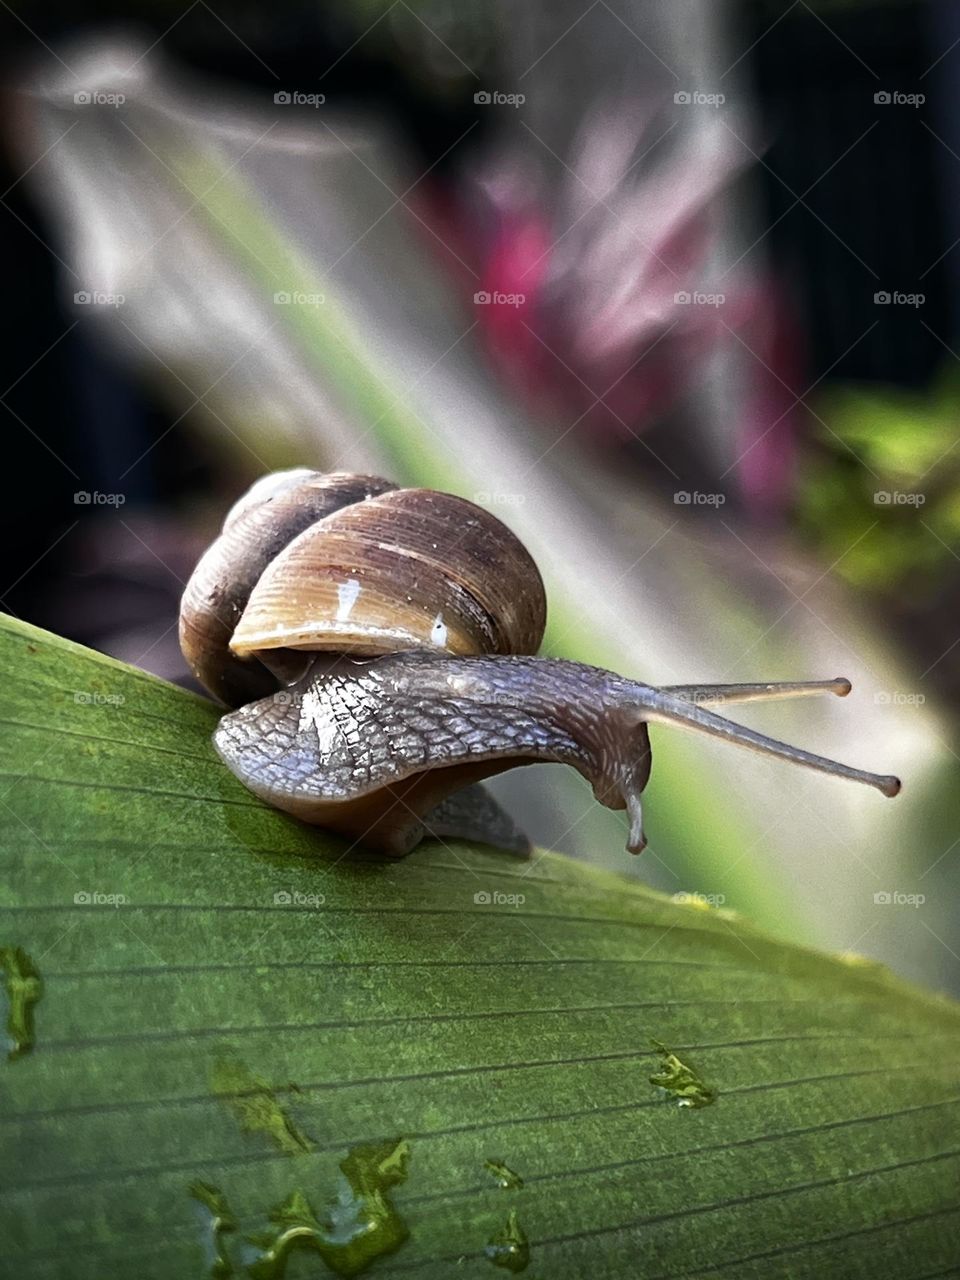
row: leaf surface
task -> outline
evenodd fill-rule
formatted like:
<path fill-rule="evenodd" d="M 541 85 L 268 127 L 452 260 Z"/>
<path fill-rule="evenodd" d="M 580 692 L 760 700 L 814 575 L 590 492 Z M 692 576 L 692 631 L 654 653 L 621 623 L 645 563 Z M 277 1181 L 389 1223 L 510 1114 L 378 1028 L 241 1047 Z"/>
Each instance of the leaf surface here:
<path fill-rule="evenodd" d="M 380 861 L 262 806 L 224 770 L 209 744 L 217 710 L 193 695 L 16 621 L 0 620 L 0 818 L 3 904 L 0 948 L 21 948 L 40 984 L 0 989 L 31 1004 L 34 1046 L 0 1062 L 3 1261 L 18 1278 L 263 1276 L 269 1241 L 307 1221 L 347 1233 L 372 1214 L 386 1244 L 370 1264 L 370 1275 L 493 1276 L 490 1257 L 517 1226 L 528 1245 L 530 1277 L 911 1277 L 953 1274 L 960 1260 L 960 1021 L 956 1005 L 907 987 L 881 968 L 783 945 L 730 913 L 675 903 L 616 876 L 547 853 L 525 862 L 483 846 L 433 842 L 402 862 Z M 287 1254 L 288 1277 L 333 1274 L 344 1252 L 301 1249 Z M 714 1100 L 694 1107 L 649 1080 L 659 1074 Z M 503 1187 L 488 1165 L 513 1170 L 523 1187 Z"/>

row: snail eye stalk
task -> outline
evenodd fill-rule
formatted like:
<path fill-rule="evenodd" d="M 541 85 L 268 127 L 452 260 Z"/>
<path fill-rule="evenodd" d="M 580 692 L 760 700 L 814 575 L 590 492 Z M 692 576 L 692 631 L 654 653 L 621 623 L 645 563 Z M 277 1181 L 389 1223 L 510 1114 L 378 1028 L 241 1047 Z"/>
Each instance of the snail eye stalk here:
<path fill-rule="evenodd" d="M 890 775 L 881 775 L 857 769 L 779 741 L 740 725 L 683 698 L 677 698 L 676 688 L 656 691 L 643 715 L 647 721 L 674 725 L 720 738 L 760 753 L 803 766 L 818 772 L 871 786 L 887 797 L 897 796 L 901 788 L 900 778 Z M 803 696 L 807 693 L 835 692 L 843 696 L 850 690 L 849 680 L 804 684 L 728 686 L 679 686 L 683 690 L 695 690 L 699 694 L 709 694 L 712 687 L 717 697 L 701 700 L 734 701 L 761 700 L 767 698 Z"/>

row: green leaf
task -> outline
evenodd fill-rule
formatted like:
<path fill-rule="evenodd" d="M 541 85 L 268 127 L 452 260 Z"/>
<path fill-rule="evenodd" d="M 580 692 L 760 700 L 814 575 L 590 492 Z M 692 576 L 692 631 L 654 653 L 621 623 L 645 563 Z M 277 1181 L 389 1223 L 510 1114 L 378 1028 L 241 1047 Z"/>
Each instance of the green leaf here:
<path fill-rule="evenodd" d="M 784 946 L 730 913 L 674 903 L 625 880 L 546 853 L 526 863 L 485 847 L 432 843 L 399 864 L 374 859 L 260 805 L 221 766 L 208 742 L 217 711 L 199 698 L 8 618 L 0 622 L 3 932 L 6 997 L 23 1006 L 28 978 L 34 1042 L 1 1063 L 4 1273 L 23 1278 L 347 1275 L 494 1276 L 493 1263 L 540 1277 L 926 1277 L 956 1266 L 960 1236 L 960 1019 L 956 1005 L 912 989 L 873 964 Z M 489 1171 L 505 1165 L 524 1185 L 505 1190 Z"/>

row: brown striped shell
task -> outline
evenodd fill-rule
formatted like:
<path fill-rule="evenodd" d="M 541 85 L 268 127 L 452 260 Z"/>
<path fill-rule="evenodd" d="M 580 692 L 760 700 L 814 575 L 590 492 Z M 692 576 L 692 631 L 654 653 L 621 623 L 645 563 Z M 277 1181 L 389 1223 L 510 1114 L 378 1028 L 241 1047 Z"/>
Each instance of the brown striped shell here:
<path fill-rule="evenodd" d="M 411 649 L 441 650 L 456 654 L 535 654 L 545 629 L 546 603 L 542 580 L 530 554 L 503 523 L 477 505 L 455 496 L 426 489 L 400 489 L 385 480 L 370 476 L 297 470 L 259 480 L 229 512 L 220 535 L 201 559 L 183 594 L 180 617 L 180 644 L 195 675 L 214 696 L 228 705 L 239 705 L 270 693 L 281 679 L 303 670 L 303 651 L 373 656 Z"/>

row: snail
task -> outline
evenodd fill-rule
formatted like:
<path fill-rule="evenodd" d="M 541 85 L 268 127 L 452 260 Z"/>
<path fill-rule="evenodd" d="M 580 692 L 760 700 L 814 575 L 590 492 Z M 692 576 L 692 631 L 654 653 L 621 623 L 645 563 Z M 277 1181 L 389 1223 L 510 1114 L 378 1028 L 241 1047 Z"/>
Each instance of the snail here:
<path fill-rule="evenodd" d="M 653 687 L 578 662 L 536 656 L 546 624 L 546 598 L 540 574 L 528 551 L 503 523 L 468 500 L 427 489 L 401 488 L 375 476 L 297 470 L 265 476 L 229 510 L 218 538 L 202 556 L 184 591 L 180 615 L 180 645 L 194 675 L 219 702 L 235 709 L 222 716 L 213 736 L 218 755 L 248 789 L 275 807 L 395 857 L 408 853 L 428 833 L 469 832 L 496 843 L 524 842 L 477 783 L 514 766 L 544 761 L 569 763 L 589 781 L 600 804 L 629 812 L 628 850 L 639 853 L 645 845 L 640 798 L 651 771 L 650 724 L 668 724 L 708 734 L 818 771 L 870 785 L 889 797 L 901 789 L 898 778 L 861 771 L 776 741 L 715 714 L 707 705 L 851 691 L 847 679 L 780 683 Z"/>

